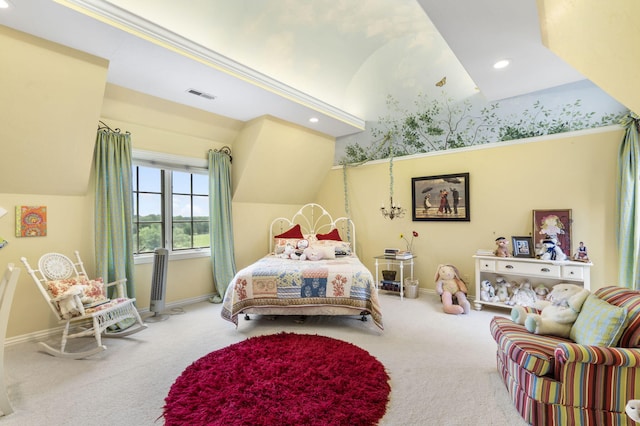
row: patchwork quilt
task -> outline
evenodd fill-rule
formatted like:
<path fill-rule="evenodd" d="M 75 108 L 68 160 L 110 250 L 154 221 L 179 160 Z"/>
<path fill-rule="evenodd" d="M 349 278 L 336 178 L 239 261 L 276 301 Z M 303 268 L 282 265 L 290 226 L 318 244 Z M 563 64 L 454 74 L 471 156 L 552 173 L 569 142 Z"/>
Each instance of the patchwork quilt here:
<path fill-rule="evenodd" d="M 354 309 L 354 316 L 364 312 L 369 314 L 376 325 L 382 330 L 382 315 L 379 307 L 377 290 L 372 274 L 356 256 L 349 256 L 333 259 L 325 259 L 316 261 L 284 259 L 272 255 L 268 255 L 238 272 L 228 287 L 225 295 L 221 314 L 223 318 L 238 325 L 237 315 L 247 308 L 260 307 L 283 307 L 294 306 L 298 307 L 335 306 Z"/>

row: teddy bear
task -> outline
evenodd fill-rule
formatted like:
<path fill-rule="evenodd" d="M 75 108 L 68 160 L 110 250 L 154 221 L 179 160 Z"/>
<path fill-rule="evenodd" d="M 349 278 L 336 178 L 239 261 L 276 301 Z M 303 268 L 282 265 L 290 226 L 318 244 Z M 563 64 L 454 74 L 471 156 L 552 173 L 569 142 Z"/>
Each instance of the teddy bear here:
<path fill-rule="evenodd" d="M 467 288 L 465 284 L 459 277 L 458 270 L 454 265 L 442 264 L 437 267 L 435 276 L 436 290 L 441 297 L 444 308 L 444 312 L 450 314 L 470 314 L 470 304 L 466 297 L 467 292 Z M 454 295 L 458 303 L 456 306 L 453 302 Z"/>
<path fill-rule="evenodd" d="M 500 257 L 511 257 L 511 254 L 508 249 L 508 242 L 505 237 L 498 237 L 495 241 L 497 247 L 494 252 L 494 255 Z"/>
<path fill-rule="evenodd" d="M 62 318 L 67 319 L 75 316 L 84 315 L 85 311 L 81 301 L 81 297 L 83 293 L 83 289 L 81 285 L 72 285 L 58 298 L 58 307 Z"/>
<path fill-rule="evenodd" d="M 509 300 L 510 296 L 509 290 L 508 289 L 512 286 L 505 279 L 501 277 L 497 277 L 495 287 L 496 292 L 496 296 L 499 302 L 505 303 Z"/>
<path fill-rule="evenodd" d="M 495 294 L 495 289 L 492 283 L 488 280 L 481 281 L 481 286 L 480 297 L 482 301 L 492 302 L 496 302 L 499 300 Z"/>
<path fill-rule="evenodd" d="M 573 324 L 576 320 L 584 302 L 590 293 L 589 291 L 578 285 L 566 283 L 560 283 L 555 285 L 544 301 L 536 301 L 534 307 L 541 311 L 540 314 L 527 313 L 524 307 L 520 306 L 515 306 L 511 312 L 511 317 L 514 322 L 525 326 L 528 331 L 535 334 L 551 335 L 568 338 Z"/>
<path fill-rule="evenodd" d="M 556 237 L 548 237 L 542 240 L 540 249 L 538 253 L 540 260 L 552 260 L 563 261 L 567 259 L 567 257 L 559 246 Z"/>

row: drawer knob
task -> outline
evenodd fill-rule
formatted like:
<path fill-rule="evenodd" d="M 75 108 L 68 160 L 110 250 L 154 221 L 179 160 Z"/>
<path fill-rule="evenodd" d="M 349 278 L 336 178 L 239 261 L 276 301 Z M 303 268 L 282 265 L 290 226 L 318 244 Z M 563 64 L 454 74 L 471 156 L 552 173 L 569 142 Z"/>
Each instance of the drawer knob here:
<path fill-rule="evenodd" d="M 541 272 L 550 272 L 550 269 L 548 268 L 543 268 L 542 267 Z"/>
<path fill-rule="evenodd" d="M 574 275 L 574 272 L 572 271 L 568 273 L 571 275 Z"/>
<path fill-rule="evenodd" d="M 515 267 L 512 265 L 506 265 L 505 268 L 508 269 L 512 269 Z"/>

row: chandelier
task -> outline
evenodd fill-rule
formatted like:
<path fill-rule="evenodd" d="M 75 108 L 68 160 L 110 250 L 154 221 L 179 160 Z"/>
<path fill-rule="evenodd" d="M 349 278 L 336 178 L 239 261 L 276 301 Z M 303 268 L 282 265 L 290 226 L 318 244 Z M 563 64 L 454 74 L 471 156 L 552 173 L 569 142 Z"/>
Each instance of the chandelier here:
<path fill-rule="evenodd" d="M 393 200 L 393 189 L 394 185 L 393 168 L 393 144 L 390 137 L 388 135 L 387 137 L 389 141 L 390 151 L 389 165 L 390 187 L 390 202 L 388 208 L 382 205 L 380 209 L 382 216 L 391 220 L 395 218 L 401 218 L 405 215 L 406 209 L 402 208 L 399 204 L 395 204 Z"/>
<path fill-rule="evenodd" d="M 391 195 L 390 200 L 390 204 L 388 209 L 383 204 L 381 207 L 381 212 L 384 217 L 392 220 L 397 217 L 398 218 L 402 218 L 405 214 L 406 210 L 399 205 L 395 205 L 393 201 L 393 197 Z"/>

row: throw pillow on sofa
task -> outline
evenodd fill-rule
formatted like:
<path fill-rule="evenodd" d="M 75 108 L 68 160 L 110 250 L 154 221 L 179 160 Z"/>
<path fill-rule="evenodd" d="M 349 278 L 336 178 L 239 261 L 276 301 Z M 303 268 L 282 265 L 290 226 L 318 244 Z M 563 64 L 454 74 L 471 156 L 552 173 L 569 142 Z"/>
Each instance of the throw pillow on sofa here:
<path fill-rule="evenodd" d="M 625 308 L 612 305 L 602 300 L 593 294 L 590 294 L 584 303 L 576 321 L 572 327 L 570 333 L 570 338 L 575 342 L 579 344 L 585 345 L 609 347 L 616 346 L 626 326 L 627 320 L 627 311 Z"/>

